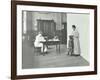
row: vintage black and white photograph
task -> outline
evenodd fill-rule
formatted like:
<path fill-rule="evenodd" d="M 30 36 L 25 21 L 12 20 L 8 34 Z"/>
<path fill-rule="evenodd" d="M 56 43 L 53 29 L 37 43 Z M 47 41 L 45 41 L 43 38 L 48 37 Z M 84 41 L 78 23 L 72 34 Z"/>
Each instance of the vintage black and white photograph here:
<path fill-rule="evenodd" d="M 66 8 L 67 9 L 58 8 L 52 9 L 54 8 L 46 8 L 35 6 L 34 7 L 26 6 L 25 9 L 21 9 L 19 5 L 18 10 L 20 11 L 17 13 L 19 16 L 17 20 L 18 22 L 17 34 L 20 36 L 17 40 L 19 40 L 18 45 L 19 45 L 18 49 L 21 53 L 19 54 L 18 52 L 18 62 L 20 62 L 21 66 L 19 65 L 23 70 L 31 69 L 35 70 L 36 69 L 44 69 L 53 68 L 57 69 L 65 67 L 68 68 L 74 67 L 73 68 L 78 67 L 76 68 L 88 67 L 93 65 L 92 61 L 93 61 L 93 44 L 91 44 L 91 40 L 89 39 L 92 39 L 94 34 L 92 33 L 93 31 L 93 24 L 94 26 L 93 18 L 94 20 L 93 14 L 94 14 L 93 10 L 80 9 Z M 85 69 L 81 69 L 79 70 L 83 70 Z M 43 9 L 42 11 L 40 10 Z M 91 56 L 90 54 L 91 52 Z"/>
<path fill-rule="evenodd" d="M 36 68 L 48 68 L 65 67 L 84 66 L 88 66 L 90 61 L 89 60 L 89 27 L 87 26 L 90 26 L 89 19 L 90 15 L 87 13 L 88 14 L 82 13 L 69 13 L 55 12 L 37 11 L 22 11 L 22 67 L 23 69 Z"/>
<path fill-rule="evenodd" d="M 12 78 L 20 79 L 25 78 L 53 77 L 64 76 L 81 75 L 96 74 L 97 68 L 97 60 L 96 62 L 97 56 L 97 49 L 96 51 L 97 43 L 96 41 L 97 37 L 96 31 L 97 29 L 97 8 L 96 6 L 84 5 L 64 4 L 53 3 L 25 2 L 21 1 L 23 2 L 13 2 L 12 7 L 12 28 L 11 26 L 12 32 L 12 58 L 11 56 L 12 62 L 12 70 L 11 68 L 12 74 Z"/>

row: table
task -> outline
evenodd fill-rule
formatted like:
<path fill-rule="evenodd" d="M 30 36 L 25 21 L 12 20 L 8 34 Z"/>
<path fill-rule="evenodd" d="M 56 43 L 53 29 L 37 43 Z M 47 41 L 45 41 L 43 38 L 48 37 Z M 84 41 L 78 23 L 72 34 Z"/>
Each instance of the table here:
<path fill-rule="evenodd" d="M 42 44 L 43 42 L 43 53 L 44 51 L 44 46 L 52 45 L 56 45 L 56 52 L 58 47 L 59 49 L 58 50 L 60 54 L 60 40 L 54 40 L 48 41 L 50 40 L 46 41 L 41 41 Z"/>

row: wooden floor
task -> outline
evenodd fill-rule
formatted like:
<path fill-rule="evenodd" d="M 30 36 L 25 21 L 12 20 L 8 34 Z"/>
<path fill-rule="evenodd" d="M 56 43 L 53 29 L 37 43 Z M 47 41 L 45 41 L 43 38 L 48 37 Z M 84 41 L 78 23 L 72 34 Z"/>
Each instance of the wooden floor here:
<path fill-rule="evenodd" d="M 56 52 L 56 47 L 54 46 L 49 46 L 48 52 L 45 56 L 36 52 L 34 52 L 34 49 L 32 45 L 27 43 L 25 40 L 23 43 L 23 47 L 22 62 L 22 67 L 23 69 L 34 68 L 43 68 L 58 67 L 67 67 L 71 66 L 69 67 L 74 66 L 86 66 L 90 64 L 84 59 L 82 58 L 84 57 L 78 56 L 71 56 L 67 55 L 67 49 L 66 45 L 61 45 L 60 54 L 57 50 Z"/>

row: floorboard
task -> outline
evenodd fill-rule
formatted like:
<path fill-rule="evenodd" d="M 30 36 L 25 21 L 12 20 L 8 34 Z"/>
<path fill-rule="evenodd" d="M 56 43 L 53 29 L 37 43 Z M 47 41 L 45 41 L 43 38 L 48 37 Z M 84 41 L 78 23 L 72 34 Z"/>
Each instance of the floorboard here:
<path fill-rule="evenodd" d="M 22 67 L 23 69 L 38 68 L 48 68 L 61 67 L 65 67 L 80 66 L 87 66 L 89 65 L 89 61 L 88 63 L 82 56 L 73 56 L 67 55 L 67 49 L 66 45 L 61 45 L 60 54 L 57 50 L 56 52 L 56 47 L 54 46 L 49 46 L 48 53 L 44 55 L 40 54 L 36 52 L 34 52 L 34 47 L 30 44 L 26 43 L 28 42 L 23 41 L 23 46 L 22 50 L 23 48 L 22 53 Z"/>

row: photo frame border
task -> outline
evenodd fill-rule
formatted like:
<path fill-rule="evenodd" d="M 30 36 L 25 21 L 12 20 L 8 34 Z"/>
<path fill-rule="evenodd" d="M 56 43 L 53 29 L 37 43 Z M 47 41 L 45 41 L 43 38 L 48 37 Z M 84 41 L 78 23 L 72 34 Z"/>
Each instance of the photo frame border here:
<path fill-rule="evenodd" d="M 73 76 L 86 75 L 93 75 L 95 74 L 96 76 L 97 72 L 97 6 L 95 5 L 90 5 L 74 4 L 56 3 L 42 2 L 26 1 L 11 1 L 11 78 L 12 80 L 19 79 L 27 79 L 36 78 L 40 78 L 55 77 L 69 76 Z M 41 74 L 31 75 L 33 74 L 29 75 L 17 75 L 17 5 L 27 5 L 40 6 L 44 6 L 55 7 L 70 8 L 74 8 L 89 9 L 93 9 L 94 11 L 94 71 L 90 71 L 78 72 L 72 72 L 68 73 L 64 72 L 65 73 L 59 73 Z"/>

